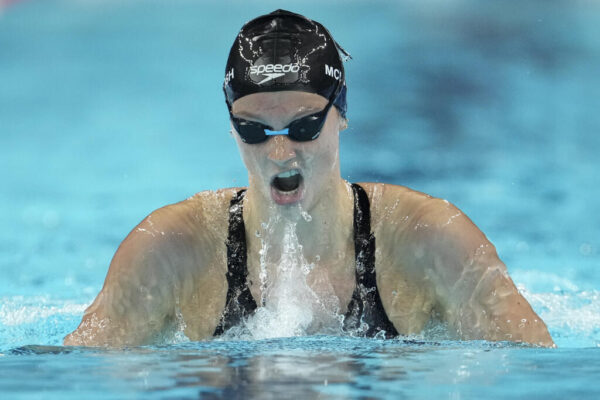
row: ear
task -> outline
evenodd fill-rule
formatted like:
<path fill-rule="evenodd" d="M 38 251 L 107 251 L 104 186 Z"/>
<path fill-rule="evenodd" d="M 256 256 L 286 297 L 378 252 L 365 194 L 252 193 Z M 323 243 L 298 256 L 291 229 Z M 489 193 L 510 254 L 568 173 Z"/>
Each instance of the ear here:
<path fill-rule="evenodd" d="M 347 118 L 343 117 L 342 117 L 337 108 L 338 107 L 332 107 L 332 110 L 334 110 L 337 117 L 338 123 L 338 132 L 340 132 L 344 130 L 348 127 L 348 122 Z"/>
<path fill-rule="evenodd" d="M 340 116 L 338 125 L 339 129 L 340 132 L 346 129 L 347 129 L 348 125 L 348 120 L 345 118 Z"/>

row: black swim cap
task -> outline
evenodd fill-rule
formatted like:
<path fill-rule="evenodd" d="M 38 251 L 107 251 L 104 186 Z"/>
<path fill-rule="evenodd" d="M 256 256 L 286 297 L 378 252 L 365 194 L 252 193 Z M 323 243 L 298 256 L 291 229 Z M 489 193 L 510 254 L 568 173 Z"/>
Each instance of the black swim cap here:
<path fill-rule="evenodd" d="M 246 23 L 240 31 L 231 49 L 227 62 L 224 85 L 224 90 L 227 104 L 230 110 L 234 101 L 252 93 L 291 90 L 295 90 L 319 94 L 333 102 L 344 118 L 346 113 L 346 92 L 345 75 L 340 52 L 346 57 L 351 57 L 335 41 L 324 26 L 301 15 L 283 10 L 278 10 L 256 18 Z"/>

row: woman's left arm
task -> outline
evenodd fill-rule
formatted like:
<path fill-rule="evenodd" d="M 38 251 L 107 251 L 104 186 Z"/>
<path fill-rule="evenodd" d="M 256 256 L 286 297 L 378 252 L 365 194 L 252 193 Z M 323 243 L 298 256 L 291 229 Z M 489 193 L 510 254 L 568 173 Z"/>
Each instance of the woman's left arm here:
<path fill-rule="evenodd" d="M 556 347 L 543 320 L 536 314 L 528 302 L 518 291 L 507 271 L 506 267 L 497 255 L 496 249 L 468 217 L 447 201 L 431 198 L 426 206 L 421 209 L 417 231 L 419 239 L 426 249 L 421 265 L 434 284 L 438 306 L 449 326 L 464 340 L 482 339 L 494 341 L 505 341 L 523 342 L 546 347 Z"/>

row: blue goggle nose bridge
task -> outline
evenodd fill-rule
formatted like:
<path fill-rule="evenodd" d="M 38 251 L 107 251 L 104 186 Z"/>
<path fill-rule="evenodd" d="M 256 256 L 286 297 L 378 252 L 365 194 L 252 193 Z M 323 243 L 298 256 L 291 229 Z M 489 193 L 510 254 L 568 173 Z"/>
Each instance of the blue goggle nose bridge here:
<path fill-rule="evenodd" d="M 265 134 L 269 136 L 282 135 L 288 135 L 289 133 L 289 128 L 286 128 L 278 131 L 274 131 L 266 129 L 264 129 Z"/>

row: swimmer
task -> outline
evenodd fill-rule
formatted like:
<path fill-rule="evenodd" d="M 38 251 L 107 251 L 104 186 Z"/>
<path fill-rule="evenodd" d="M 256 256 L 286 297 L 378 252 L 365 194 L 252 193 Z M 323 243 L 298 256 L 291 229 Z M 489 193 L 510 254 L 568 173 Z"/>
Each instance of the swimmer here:
<path fill-rule="evenodd" d="M 323 25 L 298 14 L 279 10 L 245 23 L 231 48 L 225 71 L 224 90 L 234 138 L 248 172 L 249 187 L 202 192 L 186 200 L 152 212 L 124 239 L 113 258 L 102 290 L 85 312 L 80 326 L 65 338 L 64 345 L 121 346 L 155 343 L 174 323 L 179 325 L 189 340 L 202 340 L 221 335 L 246 321 L 268 303 L 264 278 L 276 283 L 285 249 L 282 239 L 291 225 L 304 258 L 313 268 L 306 274 L 306 283 L 317 296 L 336 298 L 341 332 L 368 337 L 392 337 L 421 333 L 430 321 L 438 319 L 455 339 L 467 340 L 511 341 L 551 347 L 555 346 L 545 324 L 516 288 L 494 247 L 464 213 L 448 202 L 401 186 L 379 183 L 349 183 L 340 177 L 339 132 L 347 128 L 346 84 L 342 57 L 348 56 Z M 270 244 L 265 255 L 264 243 Z"/>

